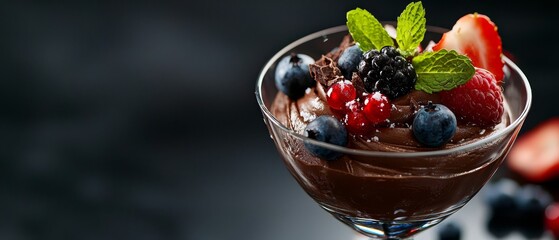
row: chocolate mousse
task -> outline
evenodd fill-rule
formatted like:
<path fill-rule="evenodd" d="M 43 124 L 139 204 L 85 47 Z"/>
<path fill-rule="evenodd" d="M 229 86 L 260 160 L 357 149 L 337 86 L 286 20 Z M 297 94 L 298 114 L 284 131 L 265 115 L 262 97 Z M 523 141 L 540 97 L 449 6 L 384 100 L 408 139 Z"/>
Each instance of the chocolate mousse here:
<path fill-rule="evenodd" d="M 442 39 L 436 46 L 438 51 L 417 51 L 418 42 L 405 40 L 380 38 L 376 35 L 364 40 L 362 32 L 354 34 L 352 14 L 364 15 L 362 8 L 348 14 L 349 33 L 337 47 L 307 66 L 302 64 L 303 55 L 293 53 L 291 59 L 281 60 L 289 65 L 276 66 L 282 74 L 276 74 L 276 85 L 279 90 L 270 108 L 272 115 L 284 126 L 295 133 L 319 140 L 322 132 L 308 129 L 309 123 L 321 116 L 330 116 L 349 129 L 342 154 L 331 154 L 331 150 L 321 151 L 320 147 L 311 148 L 298 136 L 282 135 L 283 139 L 276 139 L 281 154 L 289 170 L 306 192 L 329 211 L 353 217 L 387 221 L 410 221 L 441 218 L 457 210 L 479 191 L 500 165 L 510 147 L 508 135 L 480 144 L 476 144 L 508 126 L 511 122 L 505 99 L 494 75 L 477 65 L 464 54 L 451 50 L 445 50 Z M 315 83 L 308 88 L 302 85 L 298 74 L 307 71 Z M 415 125 L 420 112 L 431 119 L 426 122 L 433 125 Z M 467 21 L 481 21 L 481 15 L 468 16 Z M 482 120 L 468 118 L 472 114 L 483 114 Z M 291 91 L 304 92 L 303 96 L 294 98 Z M 340 92 L 333 96 L 332 89 L 335 84 Z M 443 124 L 438 116 L 443 116 L 450 120 Z M 364 123 L 352 126 L 354 118 Z M 378 27 L 370 31 L 385 31 Z M 426 137 L 420 134 L 434 134 Z M 468 56 L 478 56 L 469 52 Z"/>
<path fill-rule="evenodd" d="M 503 160 L 505 154 L 495 154 L 499 151 L 505 151 L 504 142 L 497 141 L 468 153 L 460 152 L 450 155 L 443 160 L 420 157 L 409 159 L 395 157 L 377 158 L 347 154 L 334 161 L 326 161 L 309 153 L 300 141 L 292 139 L 285 141 L 293 150 L 289 156 L 283 155 L 289 169 L 308 194 L 327 208 L 353 216 L 380 220 L 389 219 L 411 220 L 415 218 L 420 219 L 431 214 L 454 210 L 458 203 L 466 203 L 491 176 Z M 434 149 L 421 146 L 413 137 L 409 124 L 418 102 L 430 100 L 438 103 L 437 96 L 415 91 L 395 101 L 391 116 L 392 125 L 374 130 L 371 136 L 350 136 L 348 148 L 384 152 L 404 152 L 433 151 Z M 302 134 L 306 125 L 317 116 L 334 114 L 325 101 L 325 94 L 321 83 L 314 88 L 303 97 L 295 101 L 280 92 L 276 97 L 271 109 L 272 114 L 286 127 L 298 133 Z M 459 124 L 455 136 L 442 149 L 447 149 L 475 142 L 507 126 L 510 121 L 506 113 L 501 123 L 491 128 L 484 128 Z M 425 178 L 426 171 L 430 176 Z"/>

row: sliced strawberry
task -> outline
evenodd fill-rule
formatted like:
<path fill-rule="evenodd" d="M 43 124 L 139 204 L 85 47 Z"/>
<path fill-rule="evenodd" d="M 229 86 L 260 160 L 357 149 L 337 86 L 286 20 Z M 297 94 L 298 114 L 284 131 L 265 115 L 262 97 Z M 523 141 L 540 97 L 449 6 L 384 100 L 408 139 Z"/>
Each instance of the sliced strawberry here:
<path fill-rule="evenodd" d="M 495 24 L 485 15 L 475 13 L 466 15 L 458 20 L 451 30 L 443 35 L 441 39 L 433 48 L 434 52 L 441 49 L 453 50 L 466 55 L 471 59 L 474 66 L 486 69 L 492 72 L 495 76 L 499 85 L 500 85 L 504 76 L 503 69 L 504 63 L 501 57 L 502 51 L 502 43 Z"/>
<path fill-rule="evenodd" d="M 545 181 L 559 176 L 559 116 L 540 124 L 537 128 L 520 137 L 513 147 L 508 157 L 508 165 L 510 169 L 518 173 L 527 179 L 532 181 L 539 182 Z"/>

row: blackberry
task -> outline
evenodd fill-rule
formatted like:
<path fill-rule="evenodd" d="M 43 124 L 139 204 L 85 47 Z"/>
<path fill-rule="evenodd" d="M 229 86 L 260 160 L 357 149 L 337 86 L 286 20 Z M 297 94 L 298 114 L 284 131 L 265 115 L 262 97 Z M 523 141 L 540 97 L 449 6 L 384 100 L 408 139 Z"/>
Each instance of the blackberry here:
<path fill-rule="evenodd" d="M 393 99 L 404 95 L 411 91 L 414 87 L 417 77 L 415 70 L 410 62 L 407 61 L 394 47 L 386 46 L 379 51 L 374 49 L 364 53 L 364 59 L 358 64 L 358 73 L 364 83 L 366 90 L 370 93 L 375 91 L 379 91 L 385 95 L 390 99 Z"/>

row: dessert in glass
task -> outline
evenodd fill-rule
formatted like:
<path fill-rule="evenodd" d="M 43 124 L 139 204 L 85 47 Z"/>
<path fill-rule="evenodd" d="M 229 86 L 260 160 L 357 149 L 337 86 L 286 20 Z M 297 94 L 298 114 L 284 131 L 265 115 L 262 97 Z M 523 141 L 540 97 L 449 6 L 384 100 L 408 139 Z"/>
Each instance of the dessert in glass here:
<path fill-rule="evenodd" d="M 347 26 L 334 27 L 308 35 L 288 45 L 271 58 L 262 70 L 256 85 L 256 96 L 270 134 L 286 166 L 302 188 L 324 209 L 342 222 L 368 237 L 384 239 L 406 239 L 440 222 L 466 204 L 493 175 L 508 153 L 527 115 L 531 102 L 531 89 L 526 77 L 512 61 L 501 54 L 501 44 L 495 27 L 491 36 L 478 29 L 492 23 L 485 15 L 469 14 L 460 19 L 452 30 L 425 25 L 422 4 L 417 2 L 409 5 L 396 22 L 389 22 L 355 23 L 356 19 L 370 21 L 372 15 L 361 9 L 349 11 Z M 378 38 L 365 43 L 363 25 L 390 35 L 389 45 L 377 46 Z M 396 29 L 412 22 L 424 25 L 423 37 L 412 41 L 397 38 L 417 27 Z M 499 48 L 496 62 L 492 48 Z M 482 51 L 463 46 L 483 47 Z M 468 33 L 465 38 L 459 32 Z"/>

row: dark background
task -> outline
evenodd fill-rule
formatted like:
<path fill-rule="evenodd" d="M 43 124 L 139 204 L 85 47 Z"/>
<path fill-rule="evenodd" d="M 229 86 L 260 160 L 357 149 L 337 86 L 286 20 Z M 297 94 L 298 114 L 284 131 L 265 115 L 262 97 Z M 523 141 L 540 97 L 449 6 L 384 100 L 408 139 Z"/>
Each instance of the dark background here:
<path fill-rule="evenodd" d="M 289 43 L 309 33 L 345 23 L 345 12 L 356 7 L 366 8 L 381 20 L 394 20 L 409 1 L 333 1 L 251 1 L 189 1 L 166 3 L 54 3 L 4 2 L 0 3 L 0 52 L 1 56 L 0 107 L 0 239 L 326 239 L 352 239 L 353 233 L 322 211 L 299 188 L 283 166 L 264 125 L 254 95 L 254 87 L 259 71 L 273 54 Z M 511 2 L 481 1 L 424 1 L 428 24 L 450 28 L 460 16 L 474 11 L 489 15 L 499 27 L 504 49 L 511 53 L 532 83 L 534 101 L 523 132 L 532 128 L 545 119 L 559 115 L 556 97 L 559 86 L 556 68 L 558 32 L 557 4 L 551 1 Z M 485 232 L 484 225 L 475 220 L 467 229 L 471 236 Z M 469 214 L 458 213 L 458 220 L 470 224 Z"/>

